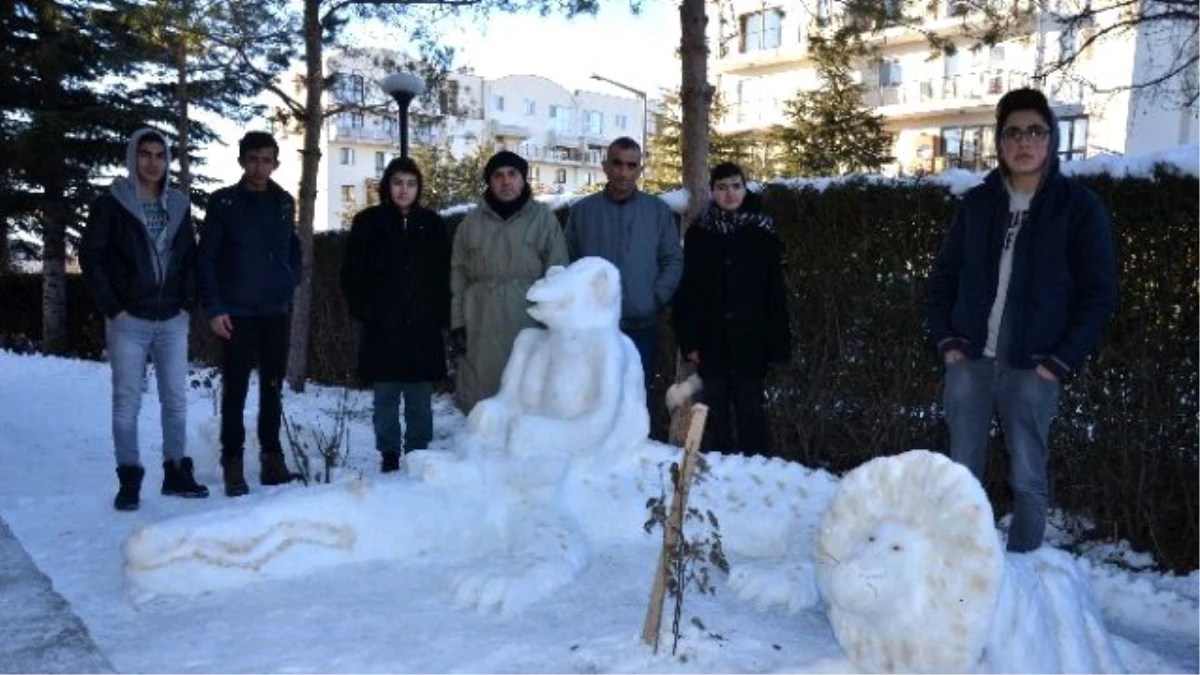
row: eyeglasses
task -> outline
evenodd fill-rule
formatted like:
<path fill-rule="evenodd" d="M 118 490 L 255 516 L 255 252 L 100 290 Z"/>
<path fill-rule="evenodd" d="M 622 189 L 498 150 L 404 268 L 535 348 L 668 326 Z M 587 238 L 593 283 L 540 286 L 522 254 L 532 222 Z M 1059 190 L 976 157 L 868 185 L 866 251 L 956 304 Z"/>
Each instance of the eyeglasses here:
<path fill-rule="evenodd" d="M 1019 127 L 1007 127 L 1002 131 L 1001 136 L 1003 141 L 1011 143 L 1018 143 L 1027 140 L 1036 143 L 1044 141 L 1049 137 L 1050 131 L 1048 128 L 1042 125 L 1032 125 L 1023 129 Z"/>

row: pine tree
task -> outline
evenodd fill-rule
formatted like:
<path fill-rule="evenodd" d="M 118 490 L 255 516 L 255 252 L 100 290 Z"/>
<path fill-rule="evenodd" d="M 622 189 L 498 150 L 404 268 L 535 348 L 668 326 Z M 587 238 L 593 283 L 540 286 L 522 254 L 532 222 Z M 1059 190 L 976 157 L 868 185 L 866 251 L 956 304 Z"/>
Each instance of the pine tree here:
<path fill-rule="evenodd" d="M 165 122 L 162 112 L 142 105 L 130 96 L 125 84 L 137 73 L 138 36 L 123 28 L 121 21 L 134 7 L 116 0 L 104 4 L 46 0 L 28 0 L 0 6 L 0 58 L 4 84 L 0 88 L 0 158 L 0 191 L 6 195 L 0 202 L 0 218 L 9 226 L 28 228 L 42 241 L 43 293 L 42 351 L 63 354 L 68 347 L 65 273 L 68 237 L 76 235 L 86 209 L 100 188 L 95 180 L 102 167 L 124 166 L 126 141 L 137 127 Z"/>
<path fill-rule="evenodd" d="M 852 79 L 850 64 L 854 52 L 845 40 L 828 40 L 813 36 L 811 50 L 821 85 L 814 91 L 799 91 L 795 97 L 786 103 L 785 114 L 790 123 L 777 130 L 777 136 L 782 146 L 782 167 L 788 176 L 833 176 L 855 171 L 875 171 L 892 159 L 888 154 L 892 139 L 884 132 L 882 118 L 862 103 L 863 87 Z"/>

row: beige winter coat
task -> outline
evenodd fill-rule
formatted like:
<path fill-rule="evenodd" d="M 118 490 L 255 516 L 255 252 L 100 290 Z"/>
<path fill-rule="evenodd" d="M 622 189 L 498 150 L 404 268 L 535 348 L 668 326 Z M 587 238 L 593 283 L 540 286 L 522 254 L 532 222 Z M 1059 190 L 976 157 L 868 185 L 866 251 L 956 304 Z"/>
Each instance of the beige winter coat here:
<path fill-rule="evenodd" d="M 529 288 L 550 266 L 569 264 L 563 229 L 548 207 L 532 199 L 507 221 L 502 220 L 481 197 L 476 208 L 467 215 L 457 229 L 453 243 L 451 265 L 451 327 L 466 327 L 467 351 L 457 359 L 456 385 L 458 404 L 463 411 L 469 412 L 476 402 L 498 393 L 502 373 L 517 335 L 522 329 L 536 325 L 526 312 L 527 303 L 525 295 Z"/>

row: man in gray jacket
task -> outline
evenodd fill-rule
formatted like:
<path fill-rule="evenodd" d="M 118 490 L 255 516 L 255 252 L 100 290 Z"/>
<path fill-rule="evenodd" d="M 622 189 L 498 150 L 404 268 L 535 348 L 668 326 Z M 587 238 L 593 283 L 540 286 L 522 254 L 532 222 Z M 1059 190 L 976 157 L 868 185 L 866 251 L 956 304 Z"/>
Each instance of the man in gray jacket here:
<path fill-rule="evenodd" d="M 622 310 L 621 329 L 634 343 L 640 355 L 648 389 L 657 372 L 657 323 L 659 311 L 670 301 L 681 279 L 683 260 L 678 228 L 673 214 L 663 200 L 637 190 L 637 182 L 642 170 L 642 152 L 638 143 L 629 137 L 619 137 L 609 145 L 603 165 L 607 180 L 604 191 L 580 199 L 570 207 L 566 236 L 569 255 L 572 261 L 589 256 L 601 257 L 614 264 L 620 272 L 622 285 Z"/>

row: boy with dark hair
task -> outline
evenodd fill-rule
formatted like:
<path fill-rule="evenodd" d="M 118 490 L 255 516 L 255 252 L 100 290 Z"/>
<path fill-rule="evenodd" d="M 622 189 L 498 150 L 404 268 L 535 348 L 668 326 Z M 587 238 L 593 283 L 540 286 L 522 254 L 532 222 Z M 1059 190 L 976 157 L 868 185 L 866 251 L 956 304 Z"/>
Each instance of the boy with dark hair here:
<path fill-rule="evenodd" d="M 1057 120 L 1042 92 L 1025 88 L 1008 92 L 997 104 L 995 133 L 1000 166 L 965 195 L 938 254 L 927 287 L 927 329 L 945 364 L 945 409 L 953 458 L 983 480 L 993 410 L 998 412 L 1009 456 L 1013 511 L 1007 546 L 1009 551 L 1024 552 L 1038 548 L 1043 540 L 1047 509 L 1048 430 L 1057 410 L 1063 380 L 1078 368 L 1095 347 L 1116 301 L 1116 268 L 1107 208 L 1094 193 L 1059 171 Z"/>
<path fill-rule="evenodd" d="M 411 158 L 401 157 L 392 160 L 385 169 L 379 185 L 380 203 L 360 211 L 353 220 L 340 273 L 342 290 L 351 316 L 362 324 L 358 366 L 360 379 L 374 387 L 373 417 L 376 447 L 381 454 L 381 473 L 398 471 L 402 452 L 427 448 L 433 433 L 431 400 L 433 383 L 447 378 L 443 330 L 449 326 L 451 241 L 442 217 L 419 204 L 423 185 L 420 169 Z M 405 424 L 402 439 L 398 408 L 403 398 Z"/>
<path fill-rule="evenodd" d="M 239 143 L 239 162 L 244 171 L 240 182 L 213 192 L 200 238 L 197 272 L 201 302 L 210 318 L 210 327 L 223 343 L 221 419 L 221 456 L 226 496 L 237 497 L 250 491 L 244 476 L 243 458 L 245 434 L 243 414 L 251 370 L 257 365 L 259 373 L 259 403 L 257 431 L 260 448 L 260 483 L 265 486 L 287 483 L 295 477 L 287 468 L 280 439 L 282 413 L 281 390 L 286 366 L 293 291 L 301 281 L 302 266 L 300 244 L 295 229 L 295 204 L 293 198 L 269 177 L 279 165 L 277 142 L 266 132 L 248 132 Z"/>
<path fill-rule="evenodd" d="M 140 503 L 140 488 L 144 474 L 138 444 L 138 419 L 147 357 L 154 363 L 161 409 L 163 469 L 162 495 L 207 498 L 209 489 L 195 482 L 192 461 L 186 454 L 188 313 L 195 305 L 194 269 L 196 244 L 187 195 L 166 185 L 170 156 L 164 135 L 147 127 L 132 134 L 126 154 L 128 176 L 115 179 L 109 189 L 92 204 L 81 242 L 80 262 L 86 286 L 105 315 L 107 351 L 112 371 L 112 430 L 120 488 L 113 502 L 116 510 L 136 510 Z"/>

